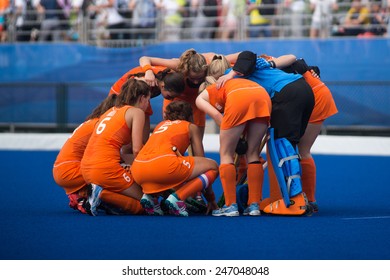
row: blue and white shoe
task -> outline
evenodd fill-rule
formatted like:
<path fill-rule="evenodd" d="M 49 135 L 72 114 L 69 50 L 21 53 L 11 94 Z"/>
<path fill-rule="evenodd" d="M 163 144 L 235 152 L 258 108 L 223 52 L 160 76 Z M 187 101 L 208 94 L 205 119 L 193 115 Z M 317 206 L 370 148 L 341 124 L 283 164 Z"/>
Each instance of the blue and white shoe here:
<path fill-rule="evenodd" d="M 176 216 L 183 216 L 187 217 L 188 216 L 188 212 L 186 210 L 186 203 L 178 199 L 177 195 L 175 193 L 171 193 L 165 201 L 165 203 L 169 210 L 169 213 Z"/>
<path fill-rule="evenodd" d="M 253 203 L 251 204 L 243 211 L 243 215 L 257 216 L 261 215 L 259 208 L 259 204 L 257 203 Z"/>
<path fill-rule="evenodd" d="M 222 208 L 215 210 L 212 211 L 212 216 L 229 216 L 227 217 L 239 216 L 239 214 L 238 207 L 236 203 L 234 203 L 229 206 L 224 205 Z"/>
<path fill-rule="evenodd" d="M 159 203 L 158 202 L 153 196 L 146 194 L 144 194 L 141 199 L 140 202 L 146 213 L 146 214 L 154 216 L 160 216 L 164 215 Z"/>
<path fill-rule="evenodd" d="M 101 203 L 100 194 L 103 189 L 103 188 L 95 184 L 91 184 L 91 188 L 89 192 L 89 196 L 87 201 L 86 202 L 84 207 L 88 214 L 92 216 L 97 216 L 98 214 L 98 207 L 100 204 Z"/>

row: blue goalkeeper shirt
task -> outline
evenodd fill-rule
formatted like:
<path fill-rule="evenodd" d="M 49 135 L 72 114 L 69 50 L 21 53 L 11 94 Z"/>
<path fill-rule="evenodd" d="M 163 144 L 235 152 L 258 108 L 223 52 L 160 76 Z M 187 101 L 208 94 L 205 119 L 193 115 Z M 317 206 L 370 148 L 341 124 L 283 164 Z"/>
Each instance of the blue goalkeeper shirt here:
<path fill-rule="evenodd" d="M 245 78 L 255 82 L 262 86 L 266 90 L 270 96 L 270 98 L 274 98 L 275 92 L 280 92 L 286 85 L 299 79 L 303 76 L 299 74 L 287 73 L 279 69 L 271 67 L 268 61 L 263 58 L 258 58 L 256 64 L 256 70 L 251 74 L 240 78 Z M 231 68 L 226 71 L 226 73 L 230 72 L 233 69 Z"/>

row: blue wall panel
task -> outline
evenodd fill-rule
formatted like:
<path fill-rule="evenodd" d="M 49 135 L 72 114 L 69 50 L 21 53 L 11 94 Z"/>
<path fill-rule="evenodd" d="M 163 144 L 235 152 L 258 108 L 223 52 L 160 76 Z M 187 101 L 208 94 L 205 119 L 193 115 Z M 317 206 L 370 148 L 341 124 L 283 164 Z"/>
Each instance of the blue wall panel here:
<path fill-rule="evenodd" d="M 111 85 L 128 70 L 138 65 L 138 60 L 141 55 L 156 56 L 166 58 L 179 57 L 182 52 L 193 47 L 199 52 L 212 52 L 228 54 L 244 50 L 250 50 L 260 54 L 266 53 L 275 56 L 292 53 L 299 57 L 304 57 L 309 64 L 320 66 L 322 78 L 332 91 L 340 112 L 326 122 L 330 125 L 353 125 L 390 126 L 390 116 L 388 110 L 390 106 L 390 55 L 390 39 L 379 39 L 341 38 L 340 39 L 318 40 L 303 39 L 299 40 L 283 40 L 277 39 L 233 42 L 219 41 L 186 42 L 164 43 L 143 47 L 116 49 L 100 48 L 76 44 L 0 44 L 0 122 L 55 122 L 56 114 L 52 112 L 56 107 L 54 86 L 59 83 L 88 83 L 85 86 L 69 86 L 69 123 L 80 123 L 109 91 Z M 156 99 L 152 103 L 155 113 L 151 122 L 158 122 L 161 118 L 160 109 L 162 100 Z M 23 86 L 23 82 L 46 83 L 45 88 Z M 3 83 L 18 82 L 18 85 L 7 86 Z M 351 84 L 365 82 L 352 87 Z M 47 114 L 42 114 L 42 109 L 46 110 Z"/>

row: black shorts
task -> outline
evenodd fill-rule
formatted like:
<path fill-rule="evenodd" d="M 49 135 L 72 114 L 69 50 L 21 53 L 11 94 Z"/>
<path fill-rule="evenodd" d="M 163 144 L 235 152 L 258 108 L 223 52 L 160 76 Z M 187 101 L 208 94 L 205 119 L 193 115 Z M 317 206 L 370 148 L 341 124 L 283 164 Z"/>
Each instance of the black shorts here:
<path fill-rule="evenodd" d="M 304 133 L 314 106 L 314 94 L 309 84 L 302 78 L 301 78 L 285 86 L 281 91 L 276 93 L 272 99 L 271 125 L 274 129 L 275 134 L 275 138 L 286 138 L 294 145 L 298 144 L 300 139 Z"/>

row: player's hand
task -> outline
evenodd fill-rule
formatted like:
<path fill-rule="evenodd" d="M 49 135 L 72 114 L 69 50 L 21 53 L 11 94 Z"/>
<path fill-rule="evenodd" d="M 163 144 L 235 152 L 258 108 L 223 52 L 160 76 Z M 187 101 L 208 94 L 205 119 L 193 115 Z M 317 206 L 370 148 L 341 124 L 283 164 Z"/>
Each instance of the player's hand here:
<path fill-rule="evenodd" d="M 217 90 L 218 89 L 220 88 L 223 87 L 226 82 L 234 77 L 235 72 L 233 70 L 231 71 L 227 74 L 223 75 L 224 76 L 219 77 L 216 83 Z"/>
<path fill-rule="evenodd" d="M 156 79 L 154 74 L 152 70 L 149 70 L 145 72 L 145 81 L 150 87 L 157 86 L 158 86 L 157 79 Z"/>
<path fill-rule="evenodd" d="M 217 209 L 219 208 L 216 202 L 217 201 L 212 201 L 214 202 L 209 202 L 207 205 L 206 215 L 209 215 L 212 211 Z"/>
<path fill-rule="evenodd" d="M 318 66 L 310 66 L 310 71 L 313 77 L 318 78 L 320 78 L 320 70 Z"/>

